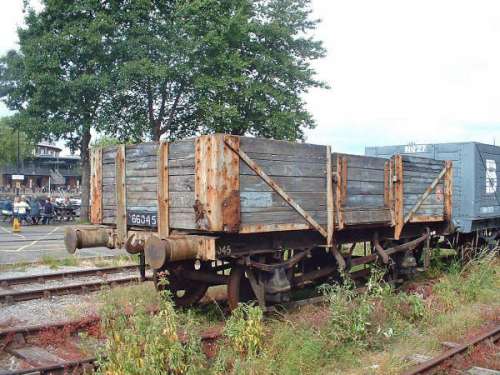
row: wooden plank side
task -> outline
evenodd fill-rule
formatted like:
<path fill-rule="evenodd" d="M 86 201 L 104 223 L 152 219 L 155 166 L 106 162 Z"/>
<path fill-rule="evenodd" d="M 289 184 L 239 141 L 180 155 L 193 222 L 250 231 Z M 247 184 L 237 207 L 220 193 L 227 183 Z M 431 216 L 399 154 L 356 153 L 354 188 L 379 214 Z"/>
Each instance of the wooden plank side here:
<path fill-rule="evenodd" d="M 103 199 L 102 190 L 102 148 L 93 148 L 91 156 L 91 196 L 90 219 L 92 224 L 101 224 L 102 222 Z"/>
<path fill-rule="evenodd" d="M 325 146 L 302 143 L 297 143 L 286 141 L 246 137 L 240 137 L 240 146 L 243 150 L 254 153 L 282 155 L 288 155 L 294 157 L 297 161 L 311 157 L 319 158 L 323 164 L 326 162 L 324 150 Z"/>
<path fill-rule="evenodd" d="M 157 199 L 157 204 L 158 210 L 157 214 L 158 226 L 157 225 L 158 236 L 163 239 L 169 237 L 170 233 L 169 216 L 169 171 L 168 166 L 169 142 L 161 142 L 158 148 L 157 169 L 158 178 Z"/>
<path fill-rule="evenodd" d="M 242 212 L 254 209 L 254 208 L 267 209 L 269 210 L 285 208 L 292 210 L 288 204 L 275 192 L 240 192 L 241 208 Z M 326 204 L 327 194 L 324 192 L 294 192 L 289 193 L 292 198 L 306 210 L 326 210 Z"/>
<path fill-rule="evenodd" d="M 269 175 L 275 177 L 281 176 L 284 177 L 317 177 L 324 178 L 326 171 L 325 166 L 318 163 L 313 163 L 297 161 L 277 161 L 261 159 L 252 159 Z M 255 172 L 242 161 L 240 164 L 240 175 L 249 175 L 254 176 Z"/>
<path fill-rule="evenodd" d="M 323 227 L 299 205 L 296 203 L 279 183 L 277 176 L 276 180 L 272 178 L 263 171 L 258 164 L 255 163 L 242 149 L 241 143 L 239 149 L 237 149 L 229 142 L 225 143 L 257 174 L 260 179 L 283 198 L 300 216 L 323 236 L 326 237 L 327 233 Z M 285 143 L 281 143 L 290 153 L 293 148 L 295 153 L 297 149 L 292 147 L 295 144 L 290 144 L 286 141 Z M 262 221 L 266 220 L 271 217 L 271 212 L 261 218 Z M 323 157 L 325 157 L 325 148 L 323 145 L 321 148 L 323 152 Z M 241 221 L 246 223 L 244 214 L 242 214 Z M 256 176 L 241 176 L 242 181 L 244 177 L 253 178 Z M 323 176 L 322 180 L 322 184 L 324 187 L 325 180 Z M 291 223 L 289 220 L 284 223 Z M 255 152 L 257 150 L 251 149 Z M 323 213 L 327 213 L 323 211 Z"/>
<path fill-rule="evenodd" d="M 118 248 L 122 248 L 127 237 L 127 215 L 126 210 L 127 206 L 126 201 L 126 178 L 125 145 L 119 145 L 117 149 L 115 161 L 116 190 L 116 222 L 117 244 Z"/>

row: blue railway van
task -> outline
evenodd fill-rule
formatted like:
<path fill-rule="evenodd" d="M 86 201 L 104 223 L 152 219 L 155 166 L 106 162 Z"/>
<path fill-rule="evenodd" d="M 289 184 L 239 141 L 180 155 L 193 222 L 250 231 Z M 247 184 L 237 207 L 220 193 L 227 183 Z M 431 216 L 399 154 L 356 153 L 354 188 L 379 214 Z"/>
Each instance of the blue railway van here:
<path fill-rule="evenodd" d="M 371 156 L 384 157 L 388 158 L 395 154 L 411 155 L 441 160 L 451 160 L 453 164 L 453 199 L 452 221 L 457 232 L 464 234 L 479 233 L 481 238 L 492 241 L 500 236 L 500 147 L 492 145 L 474 142 L 464 143 L 416 144 L 376 147 L 366 147 L 365 154 Z"/>

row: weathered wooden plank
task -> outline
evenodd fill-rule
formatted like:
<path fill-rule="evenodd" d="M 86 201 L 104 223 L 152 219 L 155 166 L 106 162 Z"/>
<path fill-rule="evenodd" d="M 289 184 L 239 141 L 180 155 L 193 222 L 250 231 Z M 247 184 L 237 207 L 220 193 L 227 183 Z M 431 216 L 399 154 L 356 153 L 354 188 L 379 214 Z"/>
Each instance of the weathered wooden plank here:
<path fill-rule="evenodd" d="M 127 163 L 138 159 L 144 159 L 147 157 L 156 158 L 158 147 L 158 143 L 143 143 L 131 145 L 126 145 L 126 159 Z"/>
<path fill-rule="evenodd" d="M 384 170 L 384 164 L 388 159 L 383 158 L 367 156 L 347 154 L 337 153 L 333 153 L 334 159 L 338 156 L 346 158 L 349 166 L 349 168 L 360 168 L 367 169 Z"/>
<path fill-rule="evenodd" d="M 170 208 L 186 207 L 193 208 L 195 204 L 195 196 L 194 192 L 171 192 L 173 191 L 169 192 L 169 202 Z"/>
<path fill-rule="evenodd" d="M 102 148 L 93 148 L 91 154 L 91 194 L 90 220 L 92 224 L 100 224 L 102 220 L 103 199 L 102 194 Z"/>
<path fill-rule="evenodd" d="M 347 208 L 344 212 L 344 217 L 345 225 L 349 226 L 370 224 L 381 223 L 389 223 L 391 220 L 390 209 L 368 210 L 347 210 Z"/>
<path fill-rule="evenodd" d="M 307 177 L 276 177 L 272 179 L 286 191 L 286 192 L 291 194 L 295 192 L 326 192 L 326 185 L 325 178 Z M 255 191 L 272 191 L 268 184 L 259 177 L 257 176 L 242 175 L 240 178 L 240 191 L 244 192 Z"/>
<path fill-rule="evenodd" d="M 127 186 L 127 192 L 157 192 L 157 185 L 156 183 L 138 184 L 132 184 L 128 183 Z M 106 185 L 105 190 L 109 189 L 114 190 L 112 186 L 107 186 Z"/>
<path fill-rule="evenodd" d="M 255 153 L 270 153 L 282 155 L 290 155 L 295 156 L 299 155 L 303 158 L 314 156 L 321 158 L 325 161 L 325 150 L 326 146 L 315 145 L 311 144 L 290 142 L 286 141 L 274 140 L 260 138 L 240 137 L 240 147 L 244 152 L 249 151 Z"/>
<path fill-rule="evenodd" d="M 303 223 L 307 223 L 307 221 L 298 213 L 294 211 L 279 211 L 275 212 L 268 212 L 264 213 L 260 212 L 241 212 L 241 221 L 242 225 L 251 224 L 280 224 Z M 309 211 L 308 214 L 310 217 L 318 223 L 327 224 L 326 211 Z"/>
<path fill-rule="evenodd" d="M 307 223 L 302 224 L 263 224 L 265 225 L 257 224 L 249 224 L 241 225 L 239 232 L 243 234 L 246 233 L 262 233 L 269 232 L 286 231 L 305 230 L 309 230 L 313 228 Z"/>
<path fill-rule="evenodd" d="M 443 166 L 443 161 L 438 160 L 429 158 L 425 158 L 416 156 L 406 155 L 402 155 L 402 159 L 404 163 L 422 164 L 431 165 L 439 165 Z"/>
<path fill-rule="evenodd" d="M 158 234 L 160 238 L 167 238 L 170 234 L 169 209 L 169 143 L 161 142 L 157 151 L 158 153 L 157 167 L 158 181 L 157 203 L 158 211 Z"/>
<path fill-rule="evenodd" d="M 117 235 L 116 240 L 119 248 L 123 247 L 123 245 L 127 237 L 127 217 L 126 210 L 127 206 L 126 201 L 126 182 L 125 149 L 125 145 L 120 145 L 117 150 L 115 162 L 116 172 L 115 171 L 116 179 L 116 202 L 117 206 L 116 213 L 116 231 Z"/>
<path fill-rule="evenodd" d="M 169 220 L 171 229 L 197 229 L 196 218 L 194 210 L 190 213 L 178 212 L 173 212 L 173 210 L 170 210 L 169 215 Z"/>
<path fill-rule="evenodd" d="M 186 158 L 190 158 L 194 159 L 195 155 L 195 138 L 191 138 L 170 143 L 169 150 L 169 160 L 175 159 Z"/>
<path fill-rule="evenodd" d="M 347 195 L 345 203 L 345 207 L 376 207 L 385 208 L 385 200 L 384 195 Z"/>
<path fill-rule="evenodd" d="M 149 158 L 135 158 L 131 161 L 127 161 L 127 171 L 138 170 L 147 169 L 156 170 L 157 162 L 157 157 L 153 157 Z"/>
<path fill-rule="evenodd" d="M 172 192 L 176 191 L 177 192 L 195 191 L 195 176 L 193 175 L 182 175 L 180 176 L 169 176 L 169 191 Z"/>
<path fill-rule="evenodd" d="M 260 162 L 261 160 L 276 161 L 293 162 L 297 162 L 313 164 L 324 164 L 326 160 L 324 156 L 312 156 L 310 155 L 305 158 L 299 153 L 292 155 L 275 154 L 270 151 L 270 153 L 264 153 L 252 152 L 252 150 L 247 150 L 247 155 L 251 158 L 257 162 Z"/>
<path fill-rule="evenodd" d="M 427 183 L 423 184 L 419 183 L 406 183 L 405 181 L 404 193 L 405 195 L 414 194 L 423 194 L 425 191 L 432 183 Z M 442 182 L 439 182 L 435 188 L 441 192 L 445 191 L 444 190 L 444 186 Z"/>
<path fill-rule="evenodd" d="M 284 199 L 276 193 L 272 192 L 240 192 L 241 210 L 244 211 L 250 208 L 276 208 L 283 207 L 291 209 Z M 325 203 L 327 194 L 323 192 L 294 192 L 289 195 L 306 210 L 319 210 L 326 209 Z"/>
<path fill-rule="evenodd" d="M 382 182 L 383 184 L 384 178 L 384 169 L 375 169 L 355 168 L 351 167 L 348 160 L 348 172 L 347 177 L 348 181 L 352 181 L 375 182 Z"/>
<path fill-rule="evenodd" d="M 326 171 L 324 164 L 316 163 L 306 163 L 295 161 L 291 162 L 283 161 L 278 161 L 260 160 L 255 162 L 257 162 L 265 172 L 267 174 L 274 177 L 278 176 L 299 177 L 319 177 L 324 178 Z M 254 171 L 250 168 L 242 161 L 240 163 L 240 175 L 256 175 Z"/>
<path fill-rule="evenodd" d="M 151 200 L 152 201 L 156 201 L 157 199 L 157 193 L 154 191 L 145 191 L 147 192 L 141 191 L 128 191 L 128 188 L 127 190 L 127 201 L 132 200 L 143 200 L 147 201 Z"/>
<path fill-rule="evenodd" d="M 384 184 L 382 181 L 378 182 L 351 181 L 348 181 L 347 188 L 347 195 L 360 195 L 364 194 L 369 195 L 379 195 L 384 193 Z"/>

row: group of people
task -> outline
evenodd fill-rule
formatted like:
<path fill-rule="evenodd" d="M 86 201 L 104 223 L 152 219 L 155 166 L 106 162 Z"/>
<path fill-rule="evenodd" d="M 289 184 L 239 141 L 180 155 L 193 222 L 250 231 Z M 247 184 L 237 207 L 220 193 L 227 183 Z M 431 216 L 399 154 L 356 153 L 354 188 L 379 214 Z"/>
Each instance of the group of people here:
<path fill-rule="evenodd" d="M 46 200 L 37 199 L 30 201 L 24 196 L 16 196 L 12 205 L 11 201 L 7 201 L 2 209 L 2 213 L 4 220 L 17 218 L 21 223 L 30 224 L 49 224 L 57 215 L 56 208 L 59 208 L 50 197 L 45 199 Z M 69 198 L 66 198 L 62 206 L 68 210 L 72 210 Z"/>

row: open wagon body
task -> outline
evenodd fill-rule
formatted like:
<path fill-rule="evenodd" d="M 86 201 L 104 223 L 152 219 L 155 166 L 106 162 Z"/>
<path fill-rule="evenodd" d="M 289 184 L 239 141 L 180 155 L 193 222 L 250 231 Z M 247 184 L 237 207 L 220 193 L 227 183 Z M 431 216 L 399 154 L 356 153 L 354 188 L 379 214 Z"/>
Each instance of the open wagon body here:
<path fill-rule="evenodd" d="M 417 266 L 408 259 L 421 249 L 432 231 L 445 233 L 451 213 L 451 162 L 396 155 L 390 159 L 332 153 L 330 147 L 326 146 L 215 134 L 169 143 L 147 143 L 135 145 L 122 145 L 93 150 L 91 177 L 91 227 L 75 227 L 65 233 L 68 251 L 91 246 L 125 247 L 129 252 L 143 254 L 147 263 L 155 270 L 155 277 L 164 274 L 178 304 L 188 304 L 200 299 L 209 285 L 227 284 L 230 307 L 252 296 L 262 305 L 289 300 L 291 291 L 299 287 L 338 276 L 339 271 L 378 260 L 382 263 Z M 353 251 L 356 243 L 365 241 L 371 244 L 369 253 L 357 256 Z M 352 244 L 348 250 L 341 247 L 346 243 Z"/>

